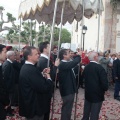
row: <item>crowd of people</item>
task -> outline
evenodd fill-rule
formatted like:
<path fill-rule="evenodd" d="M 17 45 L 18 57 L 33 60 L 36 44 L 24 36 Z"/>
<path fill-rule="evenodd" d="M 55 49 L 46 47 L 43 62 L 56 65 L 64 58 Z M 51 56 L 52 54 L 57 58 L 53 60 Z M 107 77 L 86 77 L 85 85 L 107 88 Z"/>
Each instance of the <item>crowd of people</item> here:
<path fill-rule="evenodd" d="M 114 95 L 114 99 L 120 101 L 119 90 L 120 92 L 120 53 L 116 54 L 111 54 L 109 49 L 103 53 L 101 52 L 98 53 L 94 51 L 82 51 L 79 49 L 75 52 L 69 49 L 64 48 L 57 52 L 57 47 L 54 47 L 49 58 L 50 45 L 48 41 L 39 43 L 39 49 L 31 46 L 24 47 L 21 53 L 17 50 L 13 50 L 12 47 L 7 47 L 4 45 L 0 44 L 0 120 L 5 120 L 6 116 L 13 116 L 13 110 L 11 106 L 19 106 L 19 115 L 24 117 L 28 120 L 49 120 L 50 116 L 51 99 L 54 93 L 54 87 L 59 88 L 61 98 L 63 102 L 61 110 L 61 120 L 71 120 L 71 114 L 75 97 L 75 93 L 77 95 L 79 87 L 85 89 L 85 96 L 83 117 L 82 120 L 98 120 L 101 107 L 104 100 L 104 95 L 109 93 L 109 86 L 115 84 Z"/>

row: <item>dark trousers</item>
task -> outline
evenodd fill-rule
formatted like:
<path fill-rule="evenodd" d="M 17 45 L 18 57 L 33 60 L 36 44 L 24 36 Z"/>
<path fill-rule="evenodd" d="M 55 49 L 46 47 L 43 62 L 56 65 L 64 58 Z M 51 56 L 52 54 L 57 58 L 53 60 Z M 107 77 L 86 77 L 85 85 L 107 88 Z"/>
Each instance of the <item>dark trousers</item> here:
<path fill-rule="evenodd" d="M 14 91 L 13 93 L 9 93 L 10 105 L 10 106 L 14 106 L 15 95 Z"/>
<path fill-rule="evenodd" d="M 51 102 L 51 98 L 49 98 L 49 100 L 47 102 L 47 111 L 44 115 L 44 120 L 49 120 L 50 116 L 50 108 Z"/>
<path fill-rule="evenodd" d="M 15 87 L 14 100 L 14 102 L 13 106 L 18 106 L 18 84 L 16 84 Z"/>
<path fill-rule="evenodd" d="M 114 94 L 114 98 L 115 98 L 119 97 L 120 87 L 120 80 L 115 80 L 115 87 Z"/>
<path fill-rule="evenodd" d="M 35 117 L 28 119 L 30 118 L 26 118 L 26 120 L 43 120 L 44 116 L 38 117 L 40 116 L 33 116 Z"/>
<path fill-rule="evenodd" d="M 44 120 L 49 120 L 50 115 L 50 111 L 49 111 L 45 113 L 44 116 Z"/>
<path fill-rule="evenodd" d="M 1 102 L 0 104 L 0 120 L 5 120 L 6 116 L 6 112 L 4 108 L 4 106 Z"/>
<path fill-rule="evenodd" d="M 74 101 L 74 98 L 75 94 L 72 94 L 62 97 L 63 103 L 61 111 L 61 120 L 70 120 L 71 118 L 71 114 Z"/>
<path fill-rule="evenodd" d="M 102 104 L 102 102 L 96 103 L 92 103 L 86 100 L 85 99 L 84 107 L 84 111 L 82 120 L 98 120 L 99 119 L 99 115 Z"/>

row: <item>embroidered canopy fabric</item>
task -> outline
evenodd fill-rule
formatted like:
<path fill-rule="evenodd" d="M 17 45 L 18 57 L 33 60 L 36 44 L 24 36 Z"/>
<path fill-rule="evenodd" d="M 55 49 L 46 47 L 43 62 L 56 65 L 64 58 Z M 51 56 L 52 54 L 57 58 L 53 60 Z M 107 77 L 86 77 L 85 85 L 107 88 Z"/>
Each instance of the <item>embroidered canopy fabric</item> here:
<path fill-rule="evenodd" d="M 43 20 L 46 24 L 52 24 L 53 17 L 55 4 L 55 0 L 26 0 L 22 2 L 21 1 L 19 8 L 19 18 L 22 18 L 23 20 L 32 19 L 30 20 L 34 20 L 36 19 L 40 24 Z M 65 24 L 67 22 L 72 23 L 74 19 L 78 21 L 78 22 L 82 19 L 83 13 L 82 0 L 65 0 L 65 5 L 63 19 L 63 24 Z M 102 0 L 89 0 L 84 0 L 84 16 L 87 18 L 91 18 L 94 13 L 97 14 L 99 13 L 99 7 L 100 6 L 100 10 L 102 13 L 103 9 L 103 5 Z M 60 24 L 61 16 L 62 7 L 63 3 L 64 0 L 58 0 L 58 3 L 56 15 L 56 20 L 55 22 L 57 25 Z M 101 5 L 100 5 L 99 5 L 100 1 L 101 1 Z"/>

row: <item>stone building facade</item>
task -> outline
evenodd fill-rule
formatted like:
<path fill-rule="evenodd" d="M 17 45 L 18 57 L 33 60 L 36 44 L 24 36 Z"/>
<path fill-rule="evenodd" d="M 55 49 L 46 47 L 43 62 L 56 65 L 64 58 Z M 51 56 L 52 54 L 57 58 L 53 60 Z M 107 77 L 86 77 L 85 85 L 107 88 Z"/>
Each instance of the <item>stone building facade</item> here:
<path fill-rule="evenodd" d="M 102 15 L 100 17 L 100 28 L 99 47 L 99 51 L 104 51 L 110 48 L 112 52 L 120 52 L 120 3 L 118 0 L 117 9 L 118 10 L 114 11 L 113 12 L 112 7 L 110 3 L 110 0 L 103 0 L 104 10 L 102 13 Z M 97 50 L 98 32 L 98 15 L 96 15 L 89 19 L 85 18 L 84 20 L 84 24 L 86 25 L 88 29 L 85 36 L 85 49 L 92 49 Z M 76 30 L 76 21 L 73 22 L 72 37 L 72 43 L 76 43 L 79 46 L 81 46 L 81 28 L 80 24 L 82 23 L 79 23 L 78 28 L 78 32 L 74 31 Z"/>

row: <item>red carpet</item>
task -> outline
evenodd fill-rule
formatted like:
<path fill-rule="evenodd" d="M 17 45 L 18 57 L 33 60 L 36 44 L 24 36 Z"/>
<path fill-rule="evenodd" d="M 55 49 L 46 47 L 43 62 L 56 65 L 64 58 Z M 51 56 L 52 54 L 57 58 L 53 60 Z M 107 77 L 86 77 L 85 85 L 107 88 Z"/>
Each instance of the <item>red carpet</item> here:
<path fill-rule="evenodd" d="M 114 100 L 113 97 L 113 89 L 111 89 L 109 93 L 110 93 L 109 95 L 105 95 L 105 100 L 101 109 L 100 116 L 99 120 L 120 120 L 120 101 Z M 60 120 L 61 110 L 62 103 L 61 99 L 58 88 L 55 92 L 55 96 L 54 111 L 53 120 Z M 83 113 L 84 97 L 84 91 L 83 89 L 79 89 L 78 99 L 77 106 L 77 112 L 76 117 L 77 119 L 75 120 L 81 120 Z M 25 120 L 25 118 L 24 117 L 20 117 L 18 114 L 18 108 L 15 108 L 15 116 L 13 117 L 7 117 L 7 119 L 5 120 Z M 75 107 L 73 107 L 72 114 L 72 120 L 73 120 L 74 116 Z"/>

